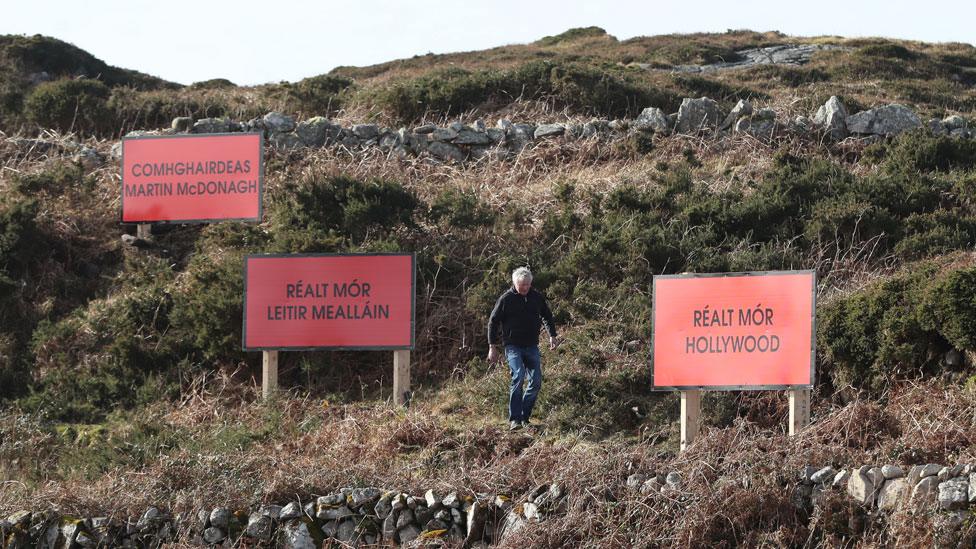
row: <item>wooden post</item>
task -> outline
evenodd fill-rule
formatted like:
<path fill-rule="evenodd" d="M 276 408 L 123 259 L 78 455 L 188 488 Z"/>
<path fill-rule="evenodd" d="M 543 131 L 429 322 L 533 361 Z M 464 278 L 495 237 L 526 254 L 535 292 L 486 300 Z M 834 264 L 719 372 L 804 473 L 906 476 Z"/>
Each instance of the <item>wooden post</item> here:
<path fill-rule="evenodd" d="M 410 388 L 410 350 L 394 350 L 394 356 L 393 401 L 395 406 L 403 406 L 407 405 Z"/>
<path fill-rule="evenodd" d="M 137 230 L 136 235 L 138 239 L 145 240 L 151 240 L 152 236 L 151 229 L 152 225 L 148 223 L 141 223 L 137 225 Z"/>
<path fill-rule="evenodd" d="M 696 439 L 700 429 L 701 390 L 688 390 L 680 392 L 681 413 L 680 424 L 680 450 L 684 452 Z"/>
<path fill-rule="evenodd" d="M 278 387 L 278 351 L 263 351 L 262 387 L 262 397 L 267 400 Z"/>
<path fill-rule="evenodd" d="M 803 389 L 797 390 L 788 390 L 789 406 L 789 435 L 792 436 L 796 434 L 810 423 L 810 390 Z"/>

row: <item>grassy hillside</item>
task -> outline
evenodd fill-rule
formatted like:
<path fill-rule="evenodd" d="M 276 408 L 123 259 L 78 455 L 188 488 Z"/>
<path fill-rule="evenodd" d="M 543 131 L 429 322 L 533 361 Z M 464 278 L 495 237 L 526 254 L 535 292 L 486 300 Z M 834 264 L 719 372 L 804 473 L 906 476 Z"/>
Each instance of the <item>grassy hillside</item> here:
<path fill-rule="evenodd" d="M 932 532 L 896 521 L 867 522 L 863 511 L 840 499 L 813 510 L 794 509 L 784 487 L 802 465 L 976 461 L 976 300 L 976 141 L 913 132 L 869 145 L 855 141 L 832 146 L 794 136 L 767 143 L 740 137 L 716 140 L 656 136 L 649 152 L 636 153 L 596 141 L 572 145 L 549 141 L 509 158 L 459 165 L 340 149 L 270 150 L 267 157 L 264 222 L 158 227 L 152 248 L 133 248 L 120 241 L 118 163 L 87 167 L 71 160 L 74 140 L 108 157 L 114 135 L 167 125 L 174 115 L 249 118 L 276 108 L 300 116 L 324 113 L 342 120 L 404 123 L 458 117 L 632 116 L 648 105 L 675 109 L 682 97 L 708 95 L 729 105 L 742 98 L 807 115 L 832 94 L 861 107 L 899 100 L 930 116 L 975 115 L 976 51 L 972 46 L 752 33 L 647 37 L 621 41 L 593 27 L 494 50 L 412 58 L 279 84 L 244 88 L 217 80 L 183 87 L 107 66 L 53 39 L 0 39 L 2 83 L 21 94 L 2 118 L 8 137 L 48 129 L 48 149 L 26 139 L 0 139 L 0 483 L 0 514 L 51 503 L 75 513 L 138 512 L 151 502 L 180 511 L 318 494 L 346 485 L 441 487 L 517 495 L 549 481 L 572 487 L 569 511 L 551 524 L 522 531 L 512 544 L 669 545 L 910 545 L 930 542 Z M 818 278 L 817 380 L 811 429 L 793 440 L 785 437 L 786 398 L 777 393 L 709 393 L 705 399 L 707 433 L 692 452 L 678 455 L 677 397 L 648 390 L 651 279 L 655 274 L 815 268 Z M 408 411 L 390 407 L 390 353 L 283 352 L 280 365 L 283 394 L 268 404 L 259 401 L 260 354 L 241 352 L 242 257 L 249 253 L 416 251 L 417 255 L 417 349 L 413 354 L 414 399 Z M 514 267 L 528 264 L 553 305 L 566 343 L 543 354 L 546 378 L 537 410 L 546 432 L 534 437 L 504 431 L 507 368 L 486 363 L 486 317 Z M 769 66 L 691 76 L 631 66 L 633 62 L 662 67 L 733 59 L 737 50 L 787 43 L 832 43 L 848 49 L 820 52 L 804 67 Z M 679 470 L 689 481 L 685 500 L 647 499 L 626 490 L 625 479 L 634 470 Z M 50 103 L 90 109 L 91 116 L 53 117 Z M 30 85 L 28 76 L 40 68 L 56 80 Z"/>

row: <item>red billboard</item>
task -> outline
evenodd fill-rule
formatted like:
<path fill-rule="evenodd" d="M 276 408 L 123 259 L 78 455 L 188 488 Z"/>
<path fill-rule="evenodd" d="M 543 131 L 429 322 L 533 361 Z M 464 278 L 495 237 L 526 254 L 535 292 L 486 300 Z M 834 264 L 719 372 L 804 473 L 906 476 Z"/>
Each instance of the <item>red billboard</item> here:
<path fill-rule="evenodd" d="M 122 138 L 122 173 L 121 196 L 123 223 L 196 223 L 231 220 L 260 221 L 262 214 L 263 160 L 263 138 L 261 133 L 239 133 L 160 136 L 147 136 Z"/>
<path fill-rule="evenodd" d="M 653 389 L 718 389 L 731 390 L 754 389 L 811 388 L 814 382 L 815 338 L 815 306 L 816 284 L 814 271 L 778 271 L 771 272 L 703 274 L 655 276 L 653 280 L 652 385 Z"/>
<path fill-rule="evenodd" d="M 415 293 L 415 256 L 411 254 L 295 254 L 291 255 L 250 255 L 245 261 L 243 350 L 382 349 L 414 349 Z"/>

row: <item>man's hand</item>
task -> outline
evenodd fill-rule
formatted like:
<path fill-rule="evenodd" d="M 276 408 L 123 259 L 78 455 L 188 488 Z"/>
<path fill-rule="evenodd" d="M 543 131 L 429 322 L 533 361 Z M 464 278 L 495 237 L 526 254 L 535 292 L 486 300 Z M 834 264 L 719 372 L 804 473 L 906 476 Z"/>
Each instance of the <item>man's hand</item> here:
<path fill-rule="evenodd" d="M 549 350 L 553 350 L 557 348 L 559 344 L 559 340 L 555 337 L 550 336 L 549 341 Z"/>
<path fill-rule="evenodd" d="M 500 358 L 500 354 L 498 351 L 496 346 L 490 345 L 487 359 L 489 363 L 493 363 L 497 362 Z"/>

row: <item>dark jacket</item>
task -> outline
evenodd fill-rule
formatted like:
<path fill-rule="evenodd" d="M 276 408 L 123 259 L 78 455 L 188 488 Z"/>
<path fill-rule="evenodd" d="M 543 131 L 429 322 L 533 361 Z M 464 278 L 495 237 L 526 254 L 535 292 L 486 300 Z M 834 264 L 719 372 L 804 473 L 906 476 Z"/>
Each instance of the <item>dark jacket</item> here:
<path fill-rule="evenodd" d="M 530 289 L 526 296 L 520 295 L 513 287 L 499 297 L 489 319 L 488 334 L 489 344 L 499 344 L 498 335 L 500 331 L 504 345 L 513 345 L 526 347 L 538 345 L 540 328 L 544 325 L 551 337 L 556 337 L 555 325 L 552 314 L 543 295 L 534 289 Z"/>

